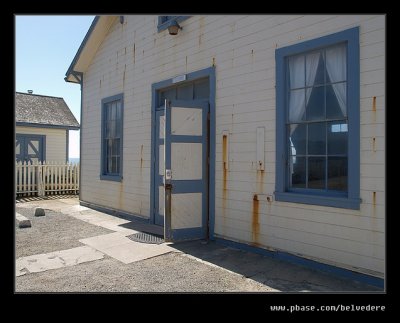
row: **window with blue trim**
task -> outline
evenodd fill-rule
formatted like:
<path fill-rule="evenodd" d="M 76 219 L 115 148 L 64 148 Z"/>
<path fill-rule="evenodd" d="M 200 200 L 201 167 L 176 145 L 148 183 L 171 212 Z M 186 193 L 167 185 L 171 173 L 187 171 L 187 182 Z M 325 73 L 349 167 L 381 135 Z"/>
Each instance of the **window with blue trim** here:
<path fill-rule="evenodd" d="M 277 94 L 277 125 L 276 200 L 292 202 L 358 209 L 360 201 L 359 195 L 359 54 L 358 27 L 353 29 L 276 50 Z"/>
<path fill-rule="evenodd" d="M 122 178 L 122 146 L 123 124 L 123 94 L 113 96 L 102 100 L 102 147 L 101 179 L 104 179 L 120 181 Z"/>
<path fill-rule="evenodd" d="M 189 18 L 191 16 L 183 16 L 171 15 L 169 16 L 158 16 L 158 27 L 157 25 L 158 32 L 160 32 L 167 29 L 171 22 L 171 21 L 175 21 L 174 20 L 179 23 Z"/>

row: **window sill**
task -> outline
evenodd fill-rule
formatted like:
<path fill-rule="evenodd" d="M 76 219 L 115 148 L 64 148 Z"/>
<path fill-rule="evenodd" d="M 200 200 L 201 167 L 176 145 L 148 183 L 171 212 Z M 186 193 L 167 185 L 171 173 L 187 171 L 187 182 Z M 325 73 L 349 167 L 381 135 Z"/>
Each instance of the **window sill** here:
<path fill-rule="evenodd" d="M 290 192 L 275 192 L 275 200 L 278 201 L 307 204 L 316 205 L 326 206 L 339 208 L 352 209 L 359 210 L 360 208 L 361 199 L 350 198 L 329 196 L 325 196 L 302 194 Z"/>
<path fill-rule="evenodd" d="M 120 175 L 100 175 L 100 179 L 103 180 L 113 181 L 122 182 L 122 176 Z"/>

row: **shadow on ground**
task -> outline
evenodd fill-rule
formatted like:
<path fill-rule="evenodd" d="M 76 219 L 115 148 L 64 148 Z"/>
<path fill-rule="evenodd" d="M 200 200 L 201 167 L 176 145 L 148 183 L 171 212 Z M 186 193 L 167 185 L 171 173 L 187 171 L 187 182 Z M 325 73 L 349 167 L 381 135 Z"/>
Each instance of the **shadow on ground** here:
<path fill-rule="evenodd" d="M 171 247 L 197 258 L 228 270 L 283 292 L 347 292 L 362 291 L 374 292 L 383 291 L 376 287 L 340 277 L 287 262 L 253 253 L 243 251 L 224 246 L 212 241 L 193 241 L 189 242 L 181 242 L 172 244 Z"/>

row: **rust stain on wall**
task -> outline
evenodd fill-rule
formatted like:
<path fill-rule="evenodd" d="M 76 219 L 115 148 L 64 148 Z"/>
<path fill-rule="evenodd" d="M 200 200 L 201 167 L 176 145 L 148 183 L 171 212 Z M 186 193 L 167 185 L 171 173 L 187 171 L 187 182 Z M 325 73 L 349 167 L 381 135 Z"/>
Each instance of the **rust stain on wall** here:
<path fill-rule="evenodd" d="M 257 190 L 258 194 L 263 194 L 264 175 L 265 174 L 264 170 L 257 170 Z"/>
<path fill-rule="evenodd" d="M 374 136 L 372 139 L 372 148 L 373 152 L 376 152 L 376 139 Z"/>
<path fill-rule="evenodd" d="M 259 244 L 259 234 L 260 230 L 259 217 L 259 202 L 257 194 L 254 194 L 253 196 L 252 211 L 252 239 L 254 244 Z"/>
<path fill-rule="evenodd" d="M 216 62 L 215 64 L 215 58 L 213 56 L 212 61 L 212 66 L 215 66 Z"/>
<path fill-rule="evenodd" d="M 376 193 L 374 190 L 372 198 L 372 214 L 375 219 L 376 215 Z"/>
<path fill-rule="evenodd" d="M 226 210 L 227 190 L 227 176 L 228 178 L 226 161 L 227 159 L 227 135 L 223 135 L 223 142 L 222 140 L 223 148 L 222 164 L 223 174 L 223 189 L 222 210 L 222 222 L 223 220 L 222 229 L 222 234 L 225 234 L 226 220 Z"/>
<path fill-rule="evenodd" d="M 375 124 L 376 120 L 376 96 L 373 97 L 372 109 L 373 115 L 373 120 L 372 120 Z"/>
<path fill-rule="evenodd" d="M 141 150 L 140 155 L 141 157 L 140 162 L 140 169 L 142 169 L 143 165 L 143 145 L 141 145 Z"/>
<path fill-rule="evenodd" d="M 126 65 L 125 63 L 123 74 L 123 89 L 125 85 L 126 70 Z"/>
<path fill-rule="evenodd" d="M 226 163 L 227 157 L 227 136 L 225 135 L 223 135 L 223 143 L 222 141 L 223 147 L 223 159 L 222 157 L 223 164 L 223 182 L 224 200 L 225 198 L 226 191 L 227 185 L 227 167 Z"/>

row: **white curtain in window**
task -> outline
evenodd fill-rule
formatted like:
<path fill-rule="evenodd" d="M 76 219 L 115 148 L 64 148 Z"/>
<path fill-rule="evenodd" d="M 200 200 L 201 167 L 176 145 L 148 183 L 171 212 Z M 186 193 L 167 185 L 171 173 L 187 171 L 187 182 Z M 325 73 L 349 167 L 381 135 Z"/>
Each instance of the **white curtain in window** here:
<path fill-rule="evenodd" d="M 333 47 L 326 49 L 326 66 L 329 77 L 332 82 L 346 81 L 346 48 L 345 44 Z M 344 116 L 346 116 L 346 86 L 343 86 L 343 84 L 334 84 L 333 89 L 339 104 L 341 110 Z"/>
<path fill-rule="evenodd" d="M 304 90 L 291 90 L 290 93 L 289 118 L 289 122 L 296 122 L 301 120 L 305 112 L 305 108 L 308 101 L 310 97 L 311 91 L 307 91 L 307 96 Z M 289 62 L 290 84 L 290 88 L 299 87 L 299 86 L 304 87 L 304 56 L 298 56 L 300 57 L 290 59 Z M 307 63 L 305 68 L 305 72 L 307 79 L 307 85 L 313 85 L 315 80 L 317 70 L 320 57 L 320 53 L 307 54 Z M 291 129 L 291 135 L 297 127 L 296 123 Z"/>
<path fill-rule="evenodd" d="M 306 74 L 307 86 L 313 86 L 315 81 L 316 74 L 318 67 L 321 54 L 322 53 L 318 52 L 316 53 L 312 53 L 307 55 L 306 58 Z M 307 90 L 306 99 L 306 105 L 307 105 L 312 92 L 312 90 L 308 91 Z"/>

